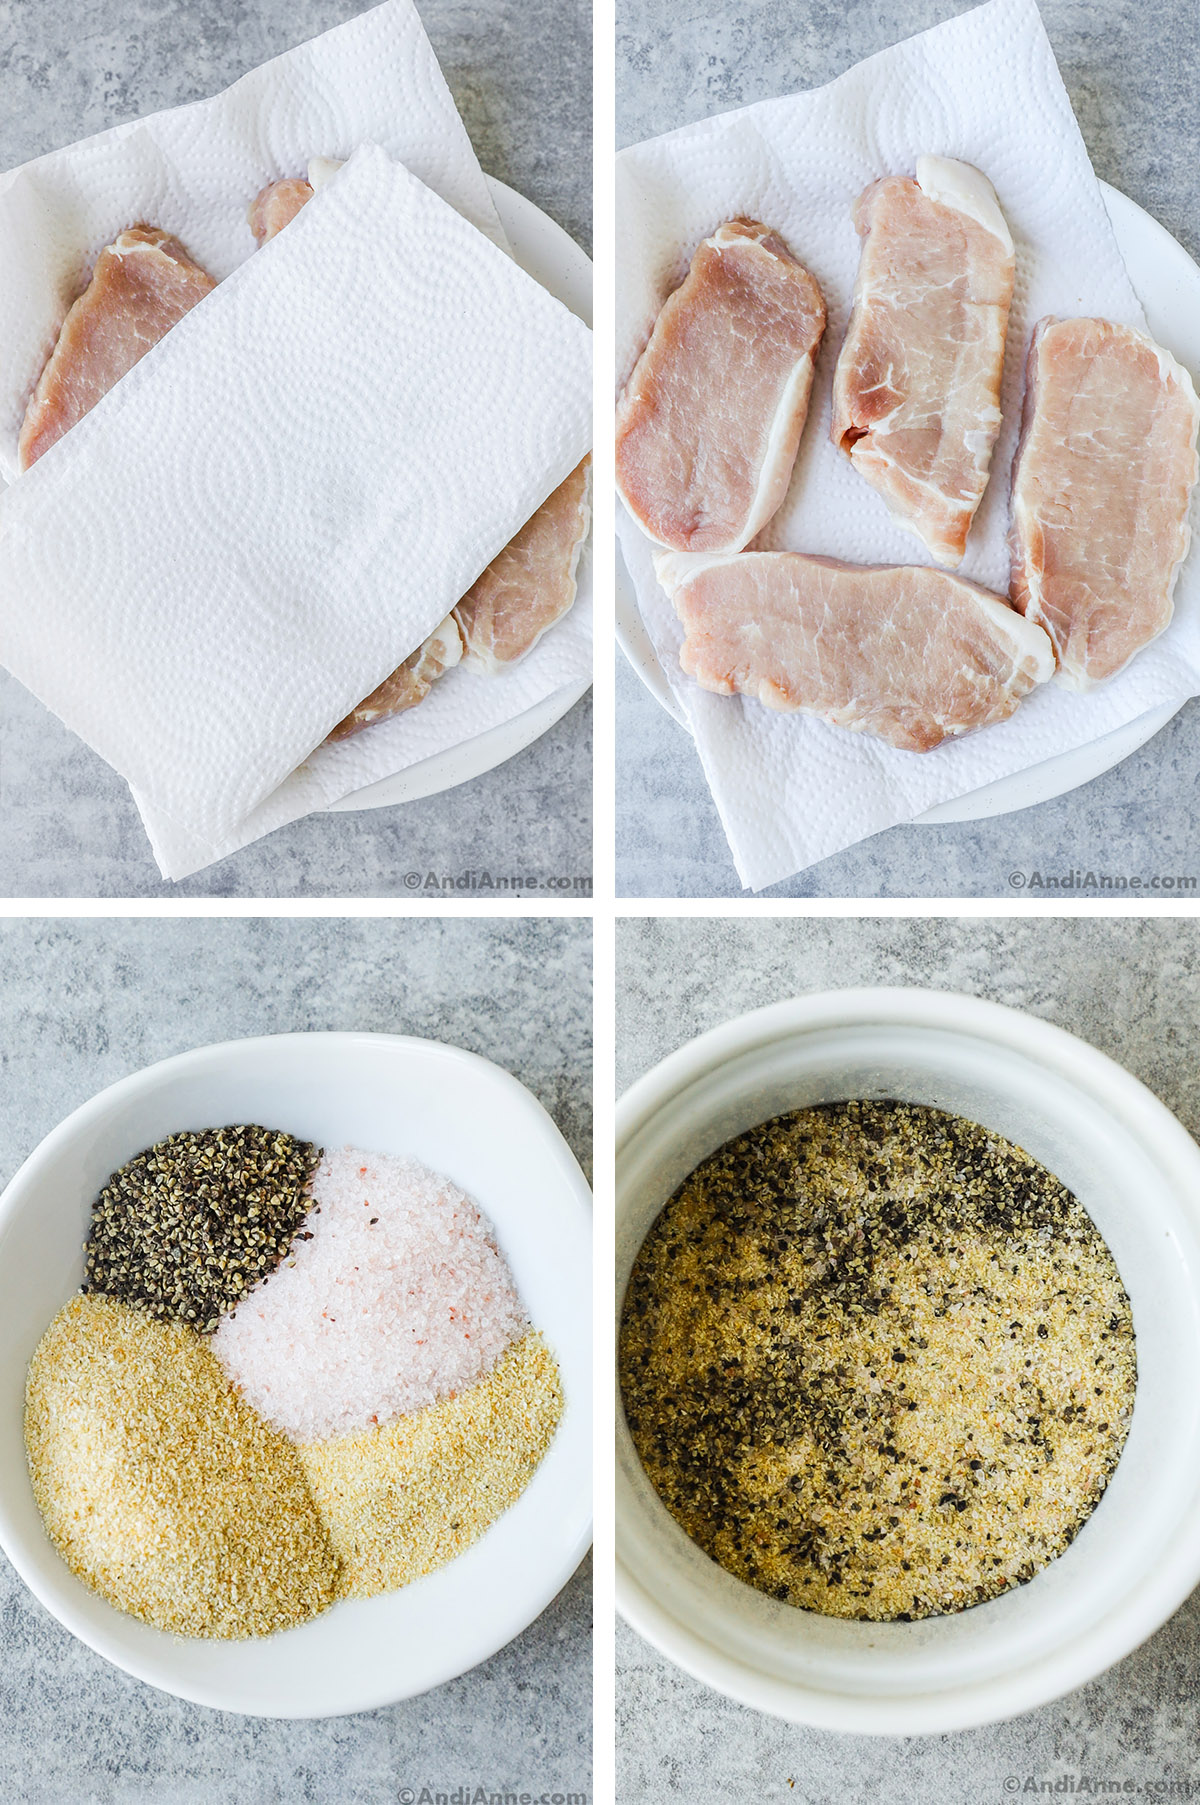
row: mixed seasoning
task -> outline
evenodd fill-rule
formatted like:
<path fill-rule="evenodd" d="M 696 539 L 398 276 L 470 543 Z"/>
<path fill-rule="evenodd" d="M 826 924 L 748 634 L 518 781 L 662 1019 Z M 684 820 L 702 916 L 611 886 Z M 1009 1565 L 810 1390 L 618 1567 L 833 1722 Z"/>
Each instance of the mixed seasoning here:
<path fill-rule="evenodd" d="M 620 1333 L 620 1378 L 627 1424 L 647 1473 L 670 1513 L 707 1554 L 734 1575 L 782 1602 L 842 1618 L 906 1621 L 964 1609 L 1026 1581 L 1067 1547 L 1097 1504 L 1118 1461 L 1131 1421 L 1137 1368 L 1130 1303 L 1105 1242 L 1075 1196 L 1026 1152 L 976 1124 L 918 1104 L 850 1101 L 782 1115 L 723 1145 L 688 1177 L 652 1225 L 629 1280 Z"/>

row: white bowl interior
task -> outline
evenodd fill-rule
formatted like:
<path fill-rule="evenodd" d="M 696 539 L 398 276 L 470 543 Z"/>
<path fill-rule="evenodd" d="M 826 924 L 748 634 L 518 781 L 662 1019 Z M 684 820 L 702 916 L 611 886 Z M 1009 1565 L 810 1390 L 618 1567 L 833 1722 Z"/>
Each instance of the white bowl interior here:
<path fill-rule="evenodd" d="M 852 1098 L 891 1098 L 934 1106 L 986 1125 L 1023 1147 L 1063 1181 L 1087 1208 L 1115 1257 L 1133 1306 L 1139 1370 L 1134 1418 L 1123 1457 L 1097 1510 L 1068 1550 L 1033 1580 L 1001 1598 L 953 1616 L 902 1625 L 846 1622 L 782 1605 L 723 1572 L 681 1531 L 650 1487 L 618 1409 L 618 1560 L 632 1580 L 670 1616 L 676 1647 L 703 1645 L 767 1680 L 876 1702 L 949 1692 L 1011 1674 L 1087 1636 L 1146 1583 L 1148 1565 L 1196 1503 L 1200 1415 L 1195 1374 L 1200 1368 L 1200 1258 L 1194 1218 L 1143 1138 L 1067 1075 L 1026 1054 L 961 1031 L 896 1025 L 815 1028 L 751 1048 L 681 1088 L 631 1139 L 618 1166 L 617 1292 L 623 1298 L 633 1260 L 651 1224 L 680 1181 L 708 1154 L 732 1136 L 787 1110 Z"/>
<path fill-rule="evenodd" d="M 141 1679 L 202 1703 L 247 1713 L 301 1717 L 367 1709 L 424 1691 L 482 1661 L 526 1626 L 564 1583 L 587 1548 L 590 1519 L 590 1218 L 583 1176 L 549 1116 L 517 1080 L 485 1060 L 432 1041 L 371 1034 L 313 1034 L 243 1041 L 186 1054 L 129 1078 L 76 1111 L 27 1161 L 0 1202 L 0 1538 L 14 1564 L 44 1604 L 84 1641 Z M 29 1482 L 21 1430 L 26 1363 L 51 1318 L 82 1281 L 82 1244 L 93 1200 L 108 1175 L 141 1149 L 174 1131 L 256 1121 L 319 1143 L 413 1156 L 456 1181 L 490 1217 L 533 1324 L 544 1332 L 559 1362 L 567 1405 L 559 1431 L 524 1495 L 455 1562 L 391 1595 L 341 1603 L 305 1625 L 262 1640 L 235 1642 L 178 1639 L 118 1612 L 74 1578 L 44 1535 Z"/>

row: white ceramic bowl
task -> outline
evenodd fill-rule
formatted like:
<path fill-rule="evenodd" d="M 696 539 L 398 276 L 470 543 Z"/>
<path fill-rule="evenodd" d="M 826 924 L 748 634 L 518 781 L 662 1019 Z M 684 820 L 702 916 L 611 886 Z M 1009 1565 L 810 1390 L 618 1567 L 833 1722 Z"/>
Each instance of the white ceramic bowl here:
<path fill-rule="evenodd" d="M 781 1605 L 723 1572 L 675 1524 L 645 1478 L 618 1404 L 616 1534 L 618 1606 L 633 1626 L 680 1666 L 737 1700 L 788 1719 L 841 1731 L 925 1735 L 969 1728 L 1028 1710 L 1078 1687 L 1135 1648 L 1175 1610 L 1200 1578 L 1200 1148 L 1165 1107 L 1136 1079 L 1087 1044 L 1040 1020 L 976 998 L 917 989 L 851 989 L 807 996 L 756 1011 L 703 1036 L 664 1061 L 629 1091 L 618 1108 L 617 1295 L 623 1297 L 633 1260 L 655 1216 L 687 1173 L 728 1138 L 785 1110 L 848 1098 L 893 1098 L 936 1106 L 979 1122 L 1019 1144 L 1061 1178 L 1088 1209 L 1116 1260 L 1133 1305 L 1139 1372 L 1133 1424 L 1120 1464 L 1099 1506 L 1069 1550 L 1010 1595 L 955 1615 L 908 1624 L 851 1623 Z"/>
<path fill-rule="evenodd" d="M 205 1705 L 261 1716 L 314 1717 L 371 1709 L 412 1696 L 462 1673 L 502 1647 L 533 1620 L 572 1574 L 590 1540 L 590 1197 L 577 1163 L 545 1110 L 515 1078 L 481 1057 L 434 1041 L 364 1032 L 262 1037 L 206 1047 L 167 1060 L 114 1084 L 70 1115 L 29 1157 L 0 1198 L 0 1543 L 32 1591 L 68 1629 L 119 1667 L 159 1688 Z M 523 1496 L 462 1557 L 394 1594 L 340 1603 L 305 1625 L 266 1639 L 241 1642 L 184 1639 L 153 1629 L 111 1607 L 74 1577 L 46 1539 L 34 1501 L 22 1447 L 23 1388 L 27 1363 L 50 1319 L 82 1281 L 82 1244 L 93 1200 L 108 1175 L 138 1151 L 172 1132 L 236 1122 L 262 1122 L 331 1148 L 345 1144 L 414 1157 L 454 1179 L 490 1216 L 533 1323 L 544 1332 L 560 1364 L 567 1409 L 554 1441 Z"/>

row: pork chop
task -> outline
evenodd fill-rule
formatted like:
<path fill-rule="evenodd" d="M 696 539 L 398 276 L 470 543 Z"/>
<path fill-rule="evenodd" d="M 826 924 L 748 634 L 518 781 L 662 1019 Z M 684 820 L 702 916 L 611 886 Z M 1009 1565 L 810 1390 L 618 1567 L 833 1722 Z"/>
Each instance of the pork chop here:
<path fill-rule="evenodd" d="M 306 178 L 286 178 L 274 180 L 263 187 L 255 197 L 247 211 L 246 218 L 259 247 L 269 241 L 290 222 L 313 195 L 322 188 L 343 165 L 339 160 L 317 156 L 309 161 Z"/>
<path fill-rule="evenodd" d="M 1035 329 L 1029 355 L 1022 435 L 1012 475 L 1012 600 L 1025 616 L 1045 627 L 1054 645 L 1062 684 L 1084 691 L 1112 677 L 1167 626 L 1173 614 L 1172 591 L 1189 544 L 1188 505 L 1198 472 L 1197 437 L 1200 408 L 1190 375 L 1167 353 L 1133 328 L 1095 319 L 1042 320 Z"/>
<path fill-rule="evenodd" d="M 436 680 L 462 659 L 463 646 L 457 623 L 450 615 L 435 630 L 395 671 L 329 733 L 326 743 L 333 744 L 352 736 L 382 719 L 391 717 L 415 706 L 425 699 Z"/>
<path fill-rule="evenodd" d="M 177 238 L 157 228 L 141 225 L 126 230 L 99 253 L 91 281 L 67 313 L 56 344 L 34 390 L 21 429 L 18 446 L 18 467 L 24 472 L 91 409 L 216 283 L 191 259 Z"/>
<path fill-rule="evenodd" d="M 971 523 L 986 486 L 992 452 L 1001 421 L 999 398 L 1008 318 L 1014 279 L 1014 244 L 990 184 L 980 172 L 962 162 L 927 156 L 917 161 L 916 180 L 894 175 L 875 182 L 860 196 L 853 219 L 863 242 L 849 326 L 834 375 L 831 435 L 902 526 L 916 534 L 941 564 L 955 566 L 963 556 Z"/>
<path fill-rule="evenodd" d="M 268 242 L 291 221 L 313 194 L 314 190 L 309 181 L 299 178 L 287 178 L 269 183 L 256 195 L 247 212 L 247 221 L 259 247 Z"/>
<path fill-rule="evenodd" d="M 496 675 L 526 655 L 546 631 L 568 611 L 576 598 L 576 569 L 589 527 L 590 457 L 585 459 L 497 556 L 453 610 L 465 647 L 466 665 L 489 675 Z"/>
<path fill-rule="evenodd" d="M 773 229 L 753 221 L 735 218 L 699 246 L 683 284 L 666 300 L 619 403 L 616 428 L 616 480 L 625 505 L 647 534 L 662 545 L 686 552 L 741 550 L 779 509 L 789 484 L 808 407 L 815 359 L 827 315 L 819 286 Z"/>
<path fill-rule="evenodd" d="M 708 691 L 753 697 L 774 710 L 810 712 L 834 725 L 874 735 L 900 749 L 924 752 L 951 738 L 1008 718 L 1028 691 L 1054 674 L 1053 652 L 1047 635 L 997 597 L 961 578 L 927 567 L 862 567 L 782 551 L 718 556 L 659 554 L 655 569 L 685 629 L 681 667 Z"/>

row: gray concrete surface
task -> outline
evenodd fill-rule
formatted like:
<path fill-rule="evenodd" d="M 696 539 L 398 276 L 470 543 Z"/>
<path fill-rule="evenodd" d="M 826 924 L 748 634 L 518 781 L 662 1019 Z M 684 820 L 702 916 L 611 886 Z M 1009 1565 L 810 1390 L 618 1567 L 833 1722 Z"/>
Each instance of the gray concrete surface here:
<path fill-rule="evenodd" d="M 454 1042 L 505 1065 L 538 1095 L 585 1166 L 589 1161 L 591 1093 L 591 925 L 572 921 L 31 920 L 0 921 L 0 1187 L 54 1124 L 105 1085 L 158 1059 L 210 1041 L 266 1033 L 326 1029 L 410 1032 Z M 304 1800 L 320 1805 L 392 1805 L 396 1799 L 483 1785 L 487 1792 L 591 1792 L 591 1682 L 590 1571 L 587 1562 L 527 1631 L 482 1666 L 420 1698 L 370 1714 L 305 1723 L 246 1718 L 193 1706 L 132 1680 L 71 1637 L 32 1596 L 0 1556 L 0 1799 L 7 1805 L 261 1805 Z"/>
<path fill-rule="evenodd" d="M 994 821 L 937 828 L 897 827 L 837 855 L 765 893 L 769 896 L 995 896 L 1007 893 L 1009 872 L 1079 867 L 1131 876 L 1200 875 L 1200 823 L 1192 802 L 1200 772 L 1200 705 L 1193 701 L 1144 749 L 1107 774 L 1062 799 Z M 969 8 L 960 0 L 617 0 L 617 145 L 632 143 L 719 112 L 826 82 L 863 57 Z M 1200 256 L 1200 166 L 1194 152 L 1194 71 L 1200 24 L 1194 0 L 1039 0 L 1043 17 L 1097 173 L 1157 218 L 1194 257 Z M 737 896 L 742 890 L 690 740 L 624 667 L 618 674 L 618 894 L 625 896 Z"/>
<path fill-rule="evenodd" d="M 405 872 L 472 868 L 549 879 L 591 875 L 591 702 L 585 697 L 541 740 L 495 771 L 439 796 L 394 809 L 314 816 L 293 824 L 177 885 L 160 879 L 129 793 L 113 771 L 0 670 L 0 894 L 11 896 L 383 896 L 404 893 Z M 216 92 L 259 63 L 366 9 L 354 0 L 69 0 L 0 2 L 0 169 L 129 118 Z M 530 197 L 589 249 L 591 201 L 591 26 L 587 0 L 491 0 L 485 8 L 458 0 L 420 0 L 422 16 L 483 168 Z"/>
<path fill-rule="evenodd" d="M 864 984 L 908 984 L 968 992 L 1032 1012 L 1084 1038 L 1122 1063 L 1154 1091 L 1194 1135 L 1200 1136 L 1200 1071 L 1194 1053 L 1200 1002 L 1200 921 L 1171 919 L 841 920 L 793 919 L 622 920 L 617 923 L 617 1037 L 619 1090 L 690 1038 L 745 1011 L 808 990 Z M 1200 1601 L 1197 1591 L 1141 1649 L 1071 1696 L 1007 1723 L 951 1736 L 877 1739 L 795 1728 L 733 1703 L 678 1670 L 623 1624 L 617 1627 L 618 1804 L 797 1801 L 797 1805 L 996 1805 L 1008 1798 L 1121 1796 L 1180 1798 L 1200 1794 Z"/>

